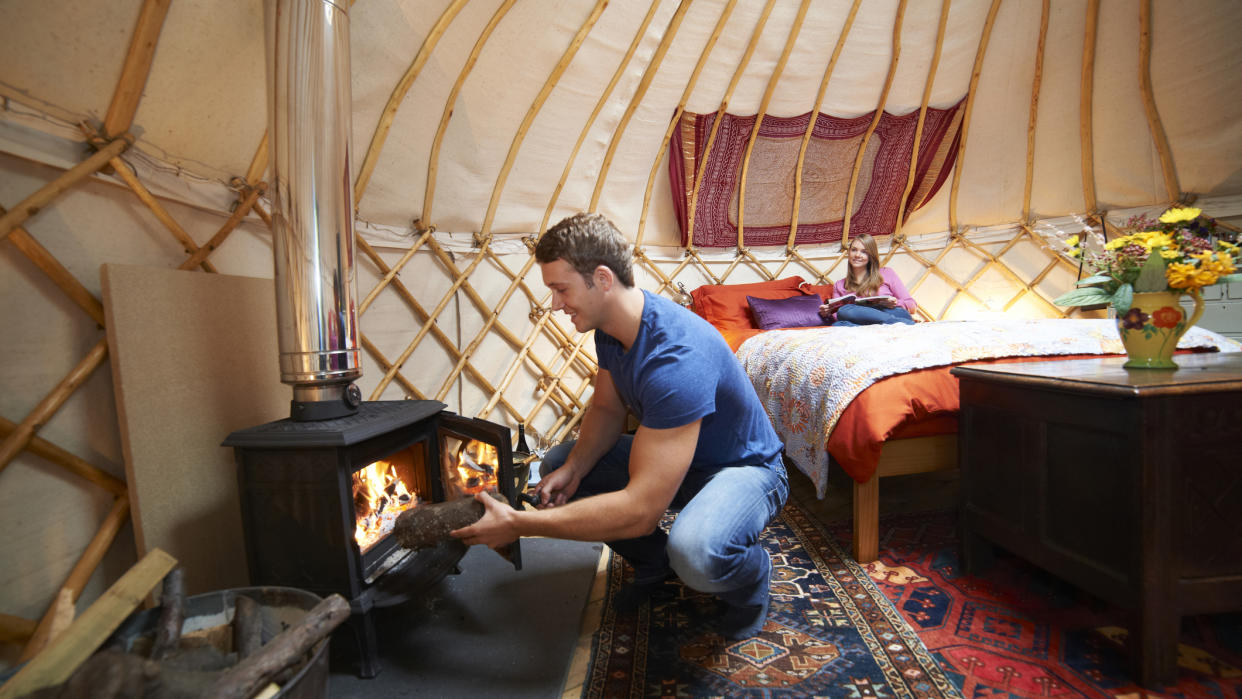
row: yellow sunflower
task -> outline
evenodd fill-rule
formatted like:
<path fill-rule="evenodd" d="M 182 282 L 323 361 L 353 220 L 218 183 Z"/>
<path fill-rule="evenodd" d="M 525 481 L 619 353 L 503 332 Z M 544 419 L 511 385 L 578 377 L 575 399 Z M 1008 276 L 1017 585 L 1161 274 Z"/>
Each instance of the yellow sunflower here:
<path fill-rule="evenodd" d="M 1201 209 L 1192 207 L 1175 207 L 1167 210 L 1159 217 L 1159 222 L 1169 224 L 1178 223 L 1195 220 L 1202 212 Z"/>
<path fill-rule="evenodd" d="M 1172 263 L 1167 266 L 1166 271 L 1166 278 L 1170 288 L 1179 289 L 1185 289 L 1196 288 L 1196 275 L 1197 269 L 1195 265 L 1191 263 Z"/>

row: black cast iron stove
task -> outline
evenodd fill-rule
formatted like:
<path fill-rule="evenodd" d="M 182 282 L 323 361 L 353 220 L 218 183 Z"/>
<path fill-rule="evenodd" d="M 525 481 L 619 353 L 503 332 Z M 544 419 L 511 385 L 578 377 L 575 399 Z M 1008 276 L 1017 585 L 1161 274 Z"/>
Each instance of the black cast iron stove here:
<path fill-rule="evenodd" d="M 353 613 L 349 624 L 359 648 L 359 675 L 373 678 L 379 671 L 372 610 L 410 600 L 454 570 L 467 548 L 458 541 L 446 541 L 434 549 L 412 552 L 398 546 L 390 530 L 398 514 L 421 503 L 444 502 L 492 487 L 518 508 L 509 428 L 495 423 L 456 415 L 436 400 L 362 402 L 357 413 L 334 419 L 308 422 L 285 419 L 233 432 L 222 445 L 234 447 L 251 585 L 297 587 L 322 595 L 338 593 L 350 601 Z M 521 568 L 520 550 L 515 542 L 510 557 L 516 568 Z"/>

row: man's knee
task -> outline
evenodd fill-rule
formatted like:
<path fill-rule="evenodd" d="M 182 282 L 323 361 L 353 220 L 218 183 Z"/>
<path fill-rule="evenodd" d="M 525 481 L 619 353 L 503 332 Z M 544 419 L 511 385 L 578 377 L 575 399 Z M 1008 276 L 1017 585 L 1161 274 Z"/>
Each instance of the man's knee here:
<path fill-rule="evenodd" d="M 546 476 L 560 467 L 566 462 L 569 454 L 572 449 L 574 442 L 570 441 L 558 444 L 548 449 L 540 462 L 538 471 L 541 478 Z"/>
<path fill-rule="evenodd" d="M 667 547 L 670 567 L 687 586 L 702 592 L 716 592 L 722 589 L 721 583 L 728 578 L 740 562 L 741 549 L 730 555 L 728 543 L 702 532 L 674 526 L 670 532 Z"/>

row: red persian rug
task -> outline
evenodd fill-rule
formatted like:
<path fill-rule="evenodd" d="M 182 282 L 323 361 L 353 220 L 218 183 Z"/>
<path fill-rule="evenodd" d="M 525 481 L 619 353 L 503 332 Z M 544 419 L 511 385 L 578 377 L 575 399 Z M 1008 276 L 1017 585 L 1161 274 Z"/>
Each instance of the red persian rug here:
<path fill-rule="evenodd" d="M 998 550 L 995 564 L 979 576 L 966 576 L 959 570 L 957 546 L 957 517 L 951 512 L 889 516 L 881 520 L 880 560 L 866 566 L 866 571 L 919 636 L 948 677 L 966 697 L 1106 697 L 1140 696 L 1146 693 L 1127 676 L 1128 658 L 1124 646 L 1126 616 L 1120 611 L 1012 555 Z M 1177 684 L 1147 695 L 1166 697 L 1239 697 L 1242 693 L 1242 614 L 1217 614 L 1183 619 Z M 850 524 L 842 523 L 828 527 L 840 543 L 849 541 Z"/>
<path fill-rule="evenodd" d="M 752 638 L 729 642 L 714 631 L 713 620 L 721 611 L 714 596 L 698 594 L 678 583 L 666 585 L 651 601 L 630 612 L 618 611 L 613 600 L 618 589 L 630 580 L 633 571 L 614 554 L 609 561 L 606 598 L 583 689 L 583 697 L 813 697 L 915 699 L 962 697 L 882 591 L 822 528 L 791 502 L 765 532 L 764 543 L 772 556 L 774 567 L 769 616 L 762 633 Z"/>

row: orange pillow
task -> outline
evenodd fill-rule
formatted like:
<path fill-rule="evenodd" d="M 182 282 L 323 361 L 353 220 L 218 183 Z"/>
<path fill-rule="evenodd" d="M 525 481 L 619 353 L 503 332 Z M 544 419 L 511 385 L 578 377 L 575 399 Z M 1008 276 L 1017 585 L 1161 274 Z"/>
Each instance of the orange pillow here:
<path fill-rule="evenodd" d="M 800 288 L 803 292 L 808 294 L 813 293 L 817 293 L 825 303 L 834 296 L 834 286 L 831 282 L 821 285 L 816 285 L 808 283 L 802 284 Z"/>
<path fill-rule="evenodd" d="M 693 309 L 721 331 L 733 329 L 758 329 L 746 298 L 750 296 L 766 299 L 783 299 L 805 294 L 799 287 L 805 283 L 799 275 L 787 278 L 763 282 L 743 284 L 703 285 L 690 292 L 694 302 Z"/>

